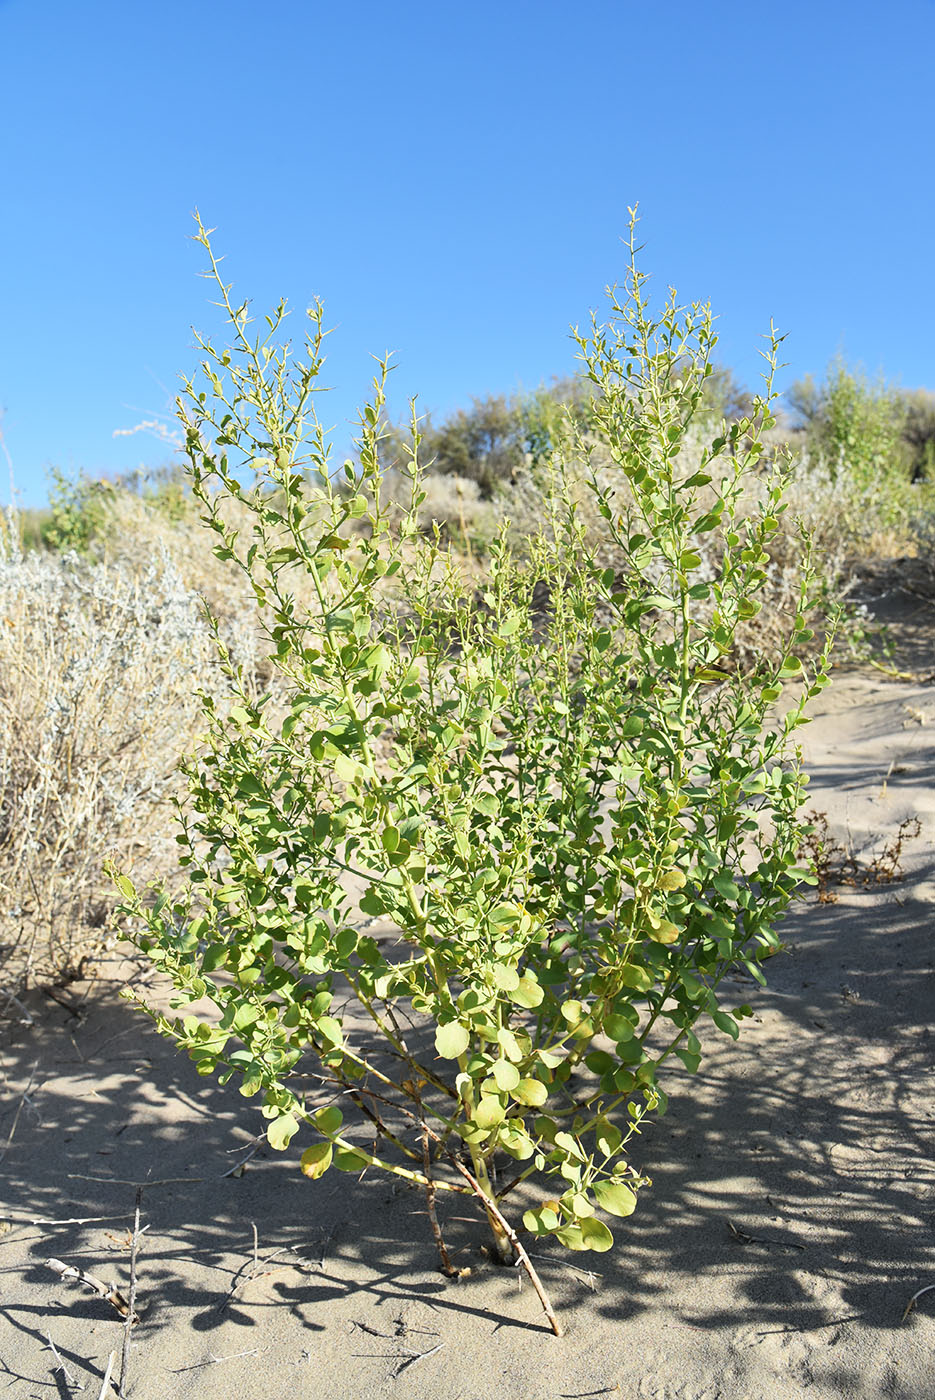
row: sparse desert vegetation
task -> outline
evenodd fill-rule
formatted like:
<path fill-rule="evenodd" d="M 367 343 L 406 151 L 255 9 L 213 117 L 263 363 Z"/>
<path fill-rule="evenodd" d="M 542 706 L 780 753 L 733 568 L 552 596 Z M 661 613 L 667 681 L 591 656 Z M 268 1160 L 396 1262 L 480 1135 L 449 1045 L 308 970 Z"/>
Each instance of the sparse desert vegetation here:
<path fill-rule="evenodd" d="M 194 1063 L 198 1075 L 236 1082 L 264 1119 L 244 1162 L 299 1140 L 303 1178 L 379 1170 L 421 1193 L 442 1271 L 454 1285 L 470 1278 L 458 1222 L 439 1202 L 468 1197 L 488 1224 L 487 1260 L 522 1264 L 557 1336 L 563 1330 L 535 1264 L 544 1245 L 603 1255 L 651 1179 L 641 1140 L 674 1091 L 679 1107 L 714 1104 L 703 1065 L 725 1063 L 709 1032 L 742 1043 L 790 906 L 818 881 L 818 909 L 855 890 L 900 882 L 907 843 L 930 835 L 914 811 L 863 859 L 803 808 L 807 778 L 797 737 L 836 666 L 870 665 L 899 683 L 920 679 L 890 659 L 890 635 L 865 603 L 867 584 L 934 605 L 931 396 L 898 392 L 835 363 L 822 382 L 800 381 L 779 411 L 772 383 L 781 338 L 772 333 L 763 390 L 747 393 L 717 361 L 710 310 L 669 300 L 653 312 L 632 241 L 628 284 L 577 338 L 582 374 L 526 397 L 482 400 L 442 424 L 388 420 L 384 365 L 361 415 L 355 455 L 338 469 L 310 404 L 321 361 L 321 307 L 315 308 L 304 360 L 277 342 L 284 307 L 254 339 L 200 229 L 229 317 L 230 343 L 202 343 L 205 361 L 179 402 L 187 463 L 146 479 L 54 481 L 47 512 L 5 515 L 0 536 L 0 988 L 8 1022 L 28 1025 L 37 988 L 57 995 L 136 949 L 127 995 Z M 132 1240 L 131 1300 L 55 1258 L 48 1266 L 123 1309 L 128 1367 L 144 1179 L 139 1180 Z M 742 1245 L 764 1242 L 728 1221 Z M 144 1035 L 141 1017 L 117 1034 Z"/>
<path fill-rule="evenodd" d="M 178 758 L 194 745 L 199 726 L 198 692 L 223 693 L 207 606 L 245 683 L 258 695 L 271 676 L 254 593 L 207 549 L 202 508 L 180 463 L 159 473 L 110 482 L 54 477 L 48 510 L 5 514 L 0 535 L 0 699 L 4 720 L 0 741 L 0 984 L 13 994 L 44 979 L 68 980 L 113 938 L 110 885 L 101 871 L 108 855 L 136 852 L 141 876 L 172 878 L 178 853 L 170 830 Z M 844 620 L 836 639 L 836 657 L 885 656 L 886 634 L 869 626 L 859 601 L 867 567 L 891 569 L 897 581 L 900 561 L 912 559 L 917 580 L 929 576 L 935 524 L 935 412 L 930 391 L 901 392 L 834 361 L 823 380 L 802 379 L 786 395 L 776 423 L 760 435 L 759 469 L 746 475 L 738 508 L 742 518 L 758 510 L 771 464 L 786 461 L 785 511 L 771 539 L 760 610 L 737 629 L 731 660 L 743 665 L 776 645 L 802 585 L 802 531 L 809 538 L 816 570 L 817 630 L 840 609 Z M 602 391 L 583 374 L 527 396 L 478 401 L 439 426 L 419 422 L 420 498 L 412 519 L 481 589 L 504 521 L 510 546 L 520 555 L 547 518 L 550 470 L 559 458 L 590 558 L 626 579 L 627 559 L 601 513 L 594 486 L 606 489 L 616 471 L 596 409 Z M 700 462 L 706 441 L 721 433 L 729 453 L 744 446 L 733 434 L 753 401 L 713 356 L 678 452 L 684 475 Z M 412 429 L 382 419 L 375 439 L 385 511 L 398 522 L 409 510 Z M 723 526 L 697 536 L 699 582 L 715 576 L 723 551 Z"/>

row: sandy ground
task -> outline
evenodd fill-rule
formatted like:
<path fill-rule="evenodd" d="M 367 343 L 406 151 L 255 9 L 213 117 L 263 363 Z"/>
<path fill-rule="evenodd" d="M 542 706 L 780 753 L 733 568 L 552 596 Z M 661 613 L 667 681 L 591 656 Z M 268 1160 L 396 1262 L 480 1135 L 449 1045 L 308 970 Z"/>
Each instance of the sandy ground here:
<path fill-rule="evenodd" d="M 550 1400 L 617 1395 L 627 1400 L 791 1400 L 798 1396 L 920 1400 L 935 1398 L 935 1290 L 902 1319 L 912 1294 L 935 1281 L 932 1208 L 935 1197 L 935 976 L 933 970 L 935 687 L 852 670 L 821 697 L 805 738 L 815 807 L 827 812 L 833 833 L 866 857 L 880 850 L 906 817 L 919 816 L 923 834 L 904 849 L 905 878 L 890 886 L 840 889 L 838 902 L 805 904 L 784 924 L 787 952 L 769 963 L 770 989 L 738 988 L 757 1011 L 737 1045 L 712 1030 L 706 1074 L 672 1079 L 670 1113 L 644 1133 L 637 1161 L 654 1178 L 610 1255 L 573 1255 L 542 1247 L 536 1261 L 568 1332 L 560 1341 L 549 1334 L 534 1294 L 513 1271 L 494 1268 L 478 1250 L 484 1233 L 461 1201 L 440 1211 L 466 1279 L 450 1284 L 439 1273 L 420 1196 L 385 1179 L 329 1174 L 316 1185 L 300 1176 L 294 1154 L 256 1153 L 240 1176 L 227 1174 L 249 1150 L 259 1115 L 237 1092 L 204 1080 L 119 999 L 114 981 L 69 990 L 73 1011 L 37 995 L 29 1001 L 37 1023 L 18 1027 L 3 1046 L 0 1153 L 0 1385 L 10 1397 L 98 1396 L 110 1352 L 120 1353 L 124 1325 L 110 1304 L 56 1276 L 45 1261 L 56 1257 L 127 1289 L 135 1182 L 144 1181 L 137 1326 L 133 1329 L 126 1394 L 132 1399 L 269 1400 L 308 1396 L 318 1400 Z M 915 664 L 932 669 L 935 653 L 926 643 Z"/>

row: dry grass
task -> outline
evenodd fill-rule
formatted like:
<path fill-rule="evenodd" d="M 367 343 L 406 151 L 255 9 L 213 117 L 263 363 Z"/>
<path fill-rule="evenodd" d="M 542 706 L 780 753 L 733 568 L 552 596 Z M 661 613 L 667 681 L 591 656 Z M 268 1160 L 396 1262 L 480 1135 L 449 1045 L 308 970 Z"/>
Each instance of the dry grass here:
<path fill-rule="evenodd" d="M 37 554 L 0 561 L 0 983 L 13 990 L 29 984 L 77 975 L 106 939 L 110 892 L 101 865 L 111 851 L 147 873 L 170 868 L 174 859 L 169 810 L 178 751 L 192 742 L 197 712 L 196 688 L 214 680 L 210 640 L 196 597 L 167 558 L 133 570 L 123 563 L 87 566 L 76 559 Z"/>

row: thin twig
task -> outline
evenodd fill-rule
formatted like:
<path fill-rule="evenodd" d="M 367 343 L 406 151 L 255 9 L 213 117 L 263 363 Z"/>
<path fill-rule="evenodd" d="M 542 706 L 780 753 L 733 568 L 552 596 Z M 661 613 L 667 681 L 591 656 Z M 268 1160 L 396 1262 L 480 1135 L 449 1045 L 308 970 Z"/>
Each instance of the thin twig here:
<path fill-rule="evenodd" d="M 172 1373 L 179 1374 L 217 1364 L 221 1364 L 230 1360 L 251 1356 L 261 1355 L 259 1348 L 253 1348 L 217 1358 L 213 1353 L 209 1353 L 209 1359 L 201 1362 L 175 1369 Z"/>
<path fill-rule="evenodd" d="M 140 1181 L 138 1180 L 93 1176 L 75 1173 L 67 1174 L 68 1179 L 77 1179 L 112 1185 L 125 1185 L 147 1189 L 158 1186 L 181 1184 L 201 1184 L 207 1179 L 190 1177 Z"/>
<path fill-rule="evenodd" d="M 256 1155 L 266 1138 L 256 1140 L 244 1157 L 233 1167 L 221 1174 L 221 1179 L 239 1176 L 243 1174 L 246 1164 Z"/>
<path fill-rule="evenodd" d="M 55 1359 L 56 1365 L 53 1370 L 60 1370 L 66 1384 L 73 1389 L 84 1390 L 84 1385 L 79 1382 L 72 1374 L 60 1355 L 51 1337 L 50 1333 L 46 1332 L 46 1337 L 47 1343 Z"/>
<path fill-rule="evenodd" d="M 407 1370 L 422 1360 L 438 1352 L 445 1346 L 445 1342 L 439 1342 L 437 1345 L 420 1353 L 412 1353 L 402 1358 L 394 1369 L 393 1378 L 396 1379 L 403 1371 Z"/>
<path fill-rule="evenodd" d="M 35 1021 L 31 1014 L 20 999 L 11 991 L 6 988 L 0 988 L 0 995 L 4 995 L 6 999 L 4 1005 L 3 1010 L 12 1003 L 20 1011 L 21 1024 L 30 1027 L 35 1026 Z"/>
<path fill-rule="evenodd" d="M 751 1235 L 737 1227 L 729 1218 L 727 1224 L 729 1229 L 735 1238 L 743 1245 L 751 1243 L 759 1243 L 767 1245 L 772 1245 L 804 1251 L 807 1247 L 803 1244 L 791 1241 L 786 1241 L 771 1237 L 759 1237 Z"/>
<path fill-rule="evenodd" d="M 530 1253 L 530 1257 L 539 1259 L 570 1271 L 582 1277 L 592 1291 L 596 1291 L 598 1274 L 592 1270 L 585 1270 L 566 1261 L 550 1255 L 535 1253 Z"/>
<path fill-rule="evenodd" d="M 28 1083 L 20 1098 L 9 1134 L 0 1154 L 0 1161 L 5 1156 L 12 1142 L 24 1103 L 29 1103 L 32 1107 L 29 1095 L 39 1063 L 38 1057 L 33 1064 Z"/>
<path fill-rule="evenodd" d="M 107 1366 L 97 1400 L 106 1400 L 107 1392 L 111 1382 L 111 1375 L 116 1353 L 112 1351 L 109 1356 Z"/>
<path fill-rule="evenodd" d="M 125 1388 L 128 1369 L 131 1340 L 131 1330 L 136 1317 L 135 1308 L 137 1280 L 137 1258 L 141 1234 L 140 1227 L 140 1211 L 144 1188 L 138 1187 L 136 1191 L 133 1232 L 131 1241 L 130 1264 L 130 1274 L 128 1306 L 122 1346 L 119 1385 L 119 1393 L 125 1400 L 126 1392 Z"/>
<path fill-rule="evenodd" d="M 10 1221 L 15 1226 L 69 1226 L 79 1224 L 107 1222 L 131 1218 L 132 1212 L 122 1212 L 118 1214 L 95 1217 L 82 1217 L 58 1219 L 48 1218 L 31 1218 L 18 1221 Z"/>
<path fill-rule="evenodd" d="M 935 1284 L 930 1284 L 917 1291 L 910 1299 L 902 1316 L 901 1321 L 905 1321 L 912 1311 L 917 1300 L 929 1291 L 935 1290 Z"/>

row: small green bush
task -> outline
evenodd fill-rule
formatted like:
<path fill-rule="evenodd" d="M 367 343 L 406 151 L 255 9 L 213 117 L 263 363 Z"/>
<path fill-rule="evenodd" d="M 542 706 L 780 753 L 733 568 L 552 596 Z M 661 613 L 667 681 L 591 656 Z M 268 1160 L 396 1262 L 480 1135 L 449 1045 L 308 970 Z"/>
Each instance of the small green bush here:
<path fill-rule="evenodd" d="M 234 705 L 204 701 L 205 743 L 184 765 L 189 789 L 178 838 L 188 883 L 176 895 L 117 876 L 133 940 L 173 982 L 175 1017 L 128 991 L 198 1066 L 259 1100 L 270 1144 L 281 1151 L 300 1138 L 305 1175 L 378 1166 L 426 1188 L 431 1219 L 436 1190 L 474 1195 L 486 1214 L 500 1258 L 519 1256 L 540 1289 L 525 1248 L 503 1211 L 520 1198 L 525 1229 L 579 1251 L 611 1248 L 610 1219 L 629 1216 L 645 1179 L 626 1154 L 647 1115 L 667 1107 L 662 1080 L 674 1059 L 691 1075 L 702 1065 L 702 1022 L 735 1039 L 750 1006 L 734 1004 L 724 980 L 740 966 L 762 983 L 761 962 L 778 948 L 776 924 L 809 875 L 798 866 L 804 779 L 792 741 L 807 699 L 827 682 L 823 658 L 805 675 L 813 581 L 808 567 L 778 656 L 729 670 L 737 627 L 756 615 L 783 506 L 784 475 L 771 467 L 758 484 L 756 511 L 741 516 L 737 504 L 761 457 L 760 432 L 772 424 L 773 334 L 765 396 L 687 467 L 680 455 L 703 397 L 715 340 L 708 307 L 650 309 L 632 243 L 626 298 L 611 297 L 609 320 L 576 337 L 593 393 L 593 428 L 617 471 L 592 480 L 598 512 L 625 566 L 597 565 L 567 486 L 564 458 L 553 458 L 543 523 L 519 556 L 501 531 L 480 589 L 419 525 L 419 433 L 414 430 L 407 510 L 390 518 L 382 496 L 381 443 L 385 367 L 361 416 L 358 460 L 333 481 L 312 395 L 321 363 L 321 307 L 314 309 L 304 358 L 276 345 L 283 305 L 257 337 L 218 274 L 206 231 L 198 225 L 234 331 L 230 347 L 204 345 L 203 377 L 180 400 L 192 485 L 221 557 L 244 572 L 255 594 L 279 691 L 256 700 L 221 647 Z M 717 572 L 702 578 L 698 542 L 720 533 Z M 780 718 L 774 710 L 786 681 L 800 688 Z"/>
<path fill-rule="evenodd" d="M 42 543 L 49 549 L 60 552 L 73 552 L 84 558 L 98 558 L 102 540 L 112 516 L 112 508 L 116 493 L 113 483 L 103 480 L 93 480 L 83 475 L 73 480 L 57 469 L 52 469 L 49 494 L 50 510 L 40 529 Z"/>

